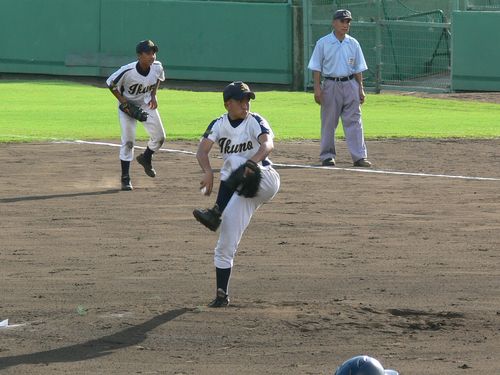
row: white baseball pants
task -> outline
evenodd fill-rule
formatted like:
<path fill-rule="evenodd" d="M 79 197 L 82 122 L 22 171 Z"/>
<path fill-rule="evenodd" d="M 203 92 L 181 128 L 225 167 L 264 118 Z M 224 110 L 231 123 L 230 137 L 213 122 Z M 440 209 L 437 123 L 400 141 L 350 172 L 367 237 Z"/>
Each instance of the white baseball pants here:
<path fill-rule="evenodd" d="M 280 183 L 280 176 L 274 169 L 269 167 L 268 169 L 261 169 L 262 174 L 262 178 L 257 196 L 249 199 L 234 193 L 224 211 L 222 217 L 219 239 L 215 248 L 214 263 L 217 268 L 227 269 L 233 266 L 235 255 L 242 236 L 250 221 L 255 211 L 264 203 L 268 202 L 275 196 L 279 189 Z"/>
<path fill-rule="evenodd" d="M 118 110 L 119 119 L 121 127 L 121 136 L 120 159 L 124 161 L 132 161 L 134 156 L 134 148 L 136 136 L 136 131 L 137 121 L 120 110 Z M 148 113 L 148 117 L 146 121 L 142 123 L 150 138 L 147 145 L 152 151 L 158 151 L 164 142 L 166 137 L 165 132 L 159 113 L 157 109 L 151 110 L 147 104 L 140 107 Z"/>

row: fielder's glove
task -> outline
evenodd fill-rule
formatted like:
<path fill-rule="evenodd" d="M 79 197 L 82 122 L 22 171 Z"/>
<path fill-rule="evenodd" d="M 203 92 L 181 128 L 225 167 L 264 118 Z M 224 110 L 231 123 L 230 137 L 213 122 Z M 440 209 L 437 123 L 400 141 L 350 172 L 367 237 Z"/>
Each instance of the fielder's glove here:
<path fill-rule="evenodd" d="M 133 104 L 133 103 L 126 102 L 120 104 L 119 107 L 120 110 L 128 115 L 133 118 L 137 120 L 142 122 L 146 121 L 148 117 L 148 113 L 145 111 L 140 107 Z"/>
<path fill-rule="evenodd" d="M 247 161 L 232 172 L 232 173 L 226 181 L 226 185 L 232 190 L 237 192 L 239 196 L 243 195 L 244 197 L 251 198 L 256 196 L 257 194 L 262 177 L 261 172 L 259 166 L 255 162 L 251 160 L 247 160 Z M 246 168 L 250 168 L 250 172 L 245 175 Z"/>

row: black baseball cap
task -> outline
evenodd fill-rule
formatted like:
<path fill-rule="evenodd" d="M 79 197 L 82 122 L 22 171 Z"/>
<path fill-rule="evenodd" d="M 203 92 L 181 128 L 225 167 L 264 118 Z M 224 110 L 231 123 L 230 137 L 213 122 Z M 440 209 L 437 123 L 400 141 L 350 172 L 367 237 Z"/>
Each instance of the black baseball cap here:
<path fill-rule="evenodd" d="M 333 19 L 335 20 L 337 19 L 341 20 L 346 19 L 352 20 L 352 16 L 350 11 L 345 9 L 340 9 L 340 10 L 335 11 Z"/>
<path fill-rule="evenodd" d="M 151 51 L 158 52 L 158 48 L 154 43 L 153 41 L 149 40 L 144 40 L 140 42 L 139 42 L 136 47 L 136 53 L 138 54 L 146 52 L 146 53 Z"/>
<path fill-rule="evenodd" d="M 251 98 L 251 99 L 255 99 L 255 93 L 251 91 L 248 85 L 241 81 L 236 81 L 231 83 L 224 88 L 223 94 L 224 102 L 225 102 L 231 99 L 240 100 L 247 96 Z"/>

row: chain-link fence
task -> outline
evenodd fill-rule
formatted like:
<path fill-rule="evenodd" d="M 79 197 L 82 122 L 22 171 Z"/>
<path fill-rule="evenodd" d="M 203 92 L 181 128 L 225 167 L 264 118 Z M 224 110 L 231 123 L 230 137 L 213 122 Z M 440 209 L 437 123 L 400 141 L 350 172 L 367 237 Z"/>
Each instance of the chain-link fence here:
<path fill-rule="evenodd" d="M 353 17 L 350 34 L 360 42 L 369 68 L 364 74 L 366 85 L 378 91 L 385 86 L 397 88 L 449 91 L 451 86 L 451 18 L 453 10 L 466 10 L 479 9 L 500 10 L 500 0 L 367 0 L 363 1 L 343 0 L 304 0 L 304 50 L 306 60 L 310 56 L 317 40 L 331 31 L 332 15 L 335 9 L 350 9 Z M 312 86 L 312 73 L 306 70 L 304 85 L 307 88 Z"/>
<path fill-rule="evenodd" d="M 461 9 L 465 10 L 488 11 L 500 11 L 500 0 L 465 0 L 462 8 Z"/>
<path fill-rule="evenodd" d="M 295 0 L 197 0 L 200 1 L 205 1 L 210 2 L 208 1 L 228 2 L 234 2 L 253 3 L 286 3 L 293 4 L 291 3 Z"/>

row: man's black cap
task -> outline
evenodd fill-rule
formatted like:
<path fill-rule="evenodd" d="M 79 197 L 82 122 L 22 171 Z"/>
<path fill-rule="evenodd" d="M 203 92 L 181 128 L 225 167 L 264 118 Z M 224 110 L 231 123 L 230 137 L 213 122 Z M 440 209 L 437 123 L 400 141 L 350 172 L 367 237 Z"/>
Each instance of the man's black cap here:
<path fill-rule="evenodd" d="M 241 81 L 236 81 L 231 83 L 224 88 L 223 94 L 224 102 L 225 102 L 231 99 L 241 100 L 247 96 L 252 99 L 255 99 L 255 93 L 251 91 L 248 85 Z"/>
<path fill-rule="evenodd" d="M 338 19 L 340 20 L 347 19 L 352 20 L 352 16 L 350 11 L 345 9 L 341 9 L 336 11 L 333 18 L 334 20 Z"/>
<path fill-rule="evenodd" d="M 146 52 L 146 53 L 151 51 L 158 52 L 158 48 L 154 43 L 153 41 L 149 40 L 144 40 L 140 42 L 139 42 L 136 47 L 136 53 L 138 54 Z"/>

